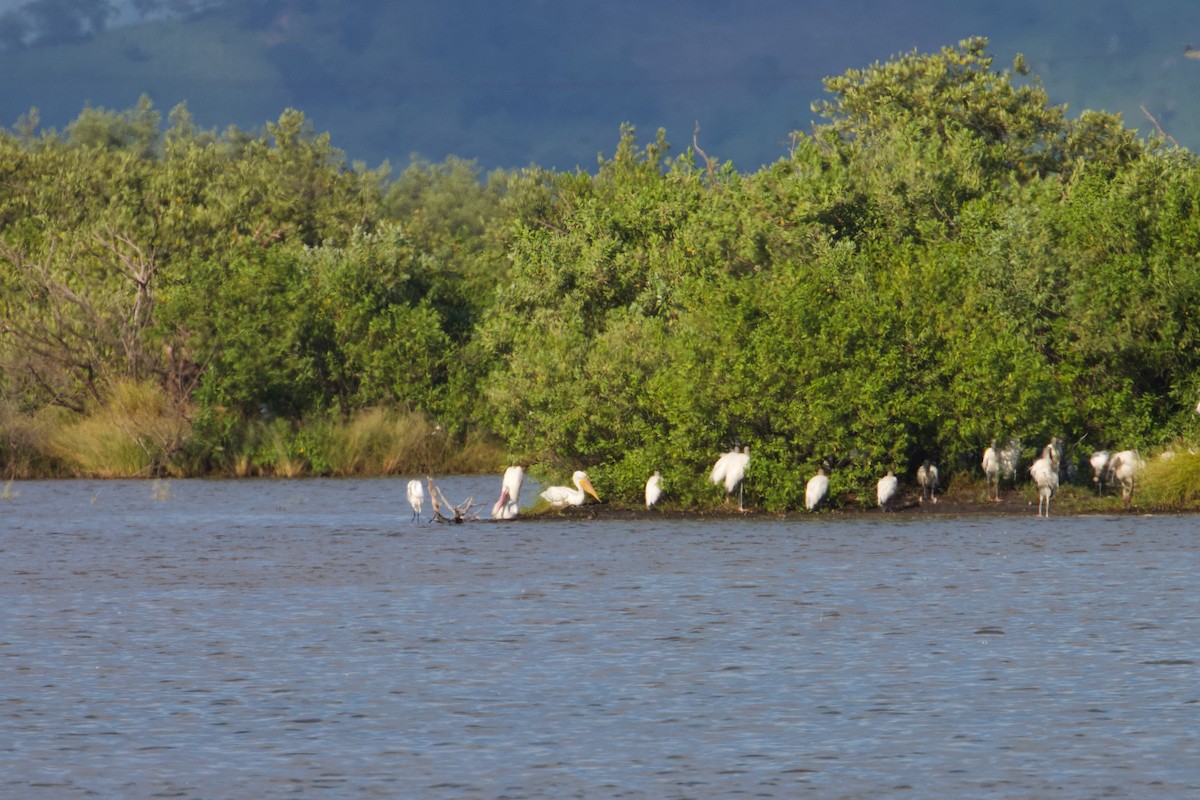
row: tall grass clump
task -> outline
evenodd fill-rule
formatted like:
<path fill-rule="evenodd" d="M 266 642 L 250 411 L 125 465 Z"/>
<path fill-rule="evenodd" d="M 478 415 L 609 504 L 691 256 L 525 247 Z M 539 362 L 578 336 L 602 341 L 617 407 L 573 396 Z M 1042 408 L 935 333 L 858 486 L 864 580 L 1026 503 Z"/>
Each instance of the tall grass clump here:
<path fill-rule="evenodd" d="M 47 443 L 49 452 L 71 468 L 75 474 L 103 478 L 149 477 L 176 473 L 172 461 L 190 435 L 191 427 L 186 412 L 172 404 L 158 385 L 148 382 L 122 380 L 113 383 L 103 401 L 81 416 L 69 415 L 59 420 Z"/>
<path fill-rule="evenodd" d="M 225 467 L 238 477 L 261 476 L 289 477 L 312 476 L 376 476 L 413 473 L 450 474 L 480 473 L 497 470 L 503 460 L 500 448 L 494 440 L 479 432 L 470 432 L 461 437 L 453 436 L 423 413 L 382 408 L 368 408 L 345 418 L 335 414 L 311 417 L 299 422 L 278 418 L 267 420 L 248 420 L 240 424 L 223 449 Z"/>
<path fill-rule="evenodd" d="M 1157 457 L 1148 460 L 1138 477 L 1137 494 L 1138 498 L 1153 506 L 1183 510 L 1196 509 L 1200 504 L 1200 454 L 1181 447 L 1172 451 L 1168 457 Z"/>
<path fill-rule="evenodd" d="M 340 476 L 385 475 L 418 472 L 437 474 L 481 472 L 495 470 L 501 460 L 499 449 L 485 437 L 473 432 L 458 440 L 423 413 L 370 407 L 345 420 L 322 420 L 305 426 L 305 435 L 315 462 L 319 457 L 323 473 Z"/>

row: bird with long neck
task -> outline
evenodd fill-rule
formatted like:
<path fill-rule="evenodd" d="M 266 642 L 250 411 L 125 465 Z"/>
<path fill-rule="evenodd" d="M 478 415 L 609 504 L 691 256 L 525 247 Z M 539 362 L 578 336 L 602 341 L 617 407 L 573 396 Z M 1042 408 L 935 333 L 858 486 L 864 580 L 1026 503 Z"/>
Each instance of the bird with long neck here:
<path fill-rule="evenodd" d="M 558 508 L 583 505 L 586 500 L 586 495 L 591 495 L 598 503 L 600 500 L 586 472 L 577 469 L 572 476 L 575 489 L 564 486 L 551 486 L 541 493 L 541 497 L 554 507 Z"/>

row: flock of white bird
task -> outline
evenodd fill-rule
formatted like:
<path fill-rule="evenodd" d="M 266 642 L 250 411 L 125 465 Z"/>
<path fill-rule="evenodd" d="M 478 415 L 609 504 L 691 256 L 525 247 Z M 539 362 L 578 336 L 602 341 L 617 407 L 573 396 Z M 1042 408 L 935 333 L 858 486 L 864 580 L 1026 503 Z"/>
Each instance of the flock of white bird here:
<path fill-rule="evenodd" d="M 1101 495 L 1106 487 L 1120 485 L 1126 508 L 1131 504 L 1136 474 L 1144 464 L 1135 450 L 1126 450 L 1111 454 L 1107 451 L 1095 451 L 1090 458 L 1094 481 Z M 1038 488 L 1039 501 L 1038 516 L 1049 516 L 1050 500 L 1059 487 L 1063 455 L 1063 443 L 1057 438 L 1045 446 L 1028 471 Z M 736 491 L 738 511 L 744 511 L 744 482 L 750 459 L 749 446 L 724 453 L 714 465 L 708 478 L 711 484 L 724 487 L 727 505 Z M 981 465 L 985 476 L 990 500 L 999 502 L 1000 479 L 1015 480 L 1021 448 L 1020 441 L 1012 440 L 1000 450 L 994 440 L 984 452 Z M 573 486 L 550 486 L 539 495 L 555 508 L 583 505 L 589 495 L 599 503 L 600 499 L 586 472 L 579 470 L 572 475 Z M 525 473 L 521 466 L 509 466 L 503 475 L 500 495 L 492 509 L 492 519 L 511 520 L 519 516 L 519 499 Z M 929 501 L 936 504 L 939 485 L 939 468 L 928 459 L 917 469 L 918 503 Z M 805 508 L 813 512 L 828 500 L 829 473 L 823 466 L 806 484 Z M 899 479 L 891 469 L 878 481 L 876 496 L 878 507 L 889 511 L 900 495 Z M 415 521 L 420 521 L 425 495 L 421 480 L 413 479 L 408 482 L 407 496 Z M 662 476 L 657 470 L 648 480 L 645 487 L 646 509 L 654 508 L 663 497 Z"/>

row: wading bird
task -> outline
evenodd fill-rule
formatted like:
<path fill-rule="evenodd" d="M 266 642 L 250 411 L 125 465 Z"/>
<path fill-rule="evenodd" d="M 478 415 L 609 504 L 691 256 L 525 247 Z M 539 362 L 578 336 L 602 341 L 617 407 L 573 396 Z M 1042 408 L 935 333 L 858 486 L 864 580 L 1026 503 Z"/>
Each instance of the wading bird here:
<path fill-rule="evenodd" d="M 1022 445 L 1019 439 L 1014 438 L 1009 440 L 1005 447 L 998 453 L 1000 461 L 1001 476 L 1005 479 L 1011 482 L 1015 480 L 1019 463 Z"/>
<path fill-rule="evenodd" d="M 992 440 L 991 445 L 983 452 L 982 467 L 986 480 L 989 499 L 994 502 L 999 502 L 999 481 L 1001 469 L 1000 456 L 996 449 L 996 442 Z"/>
<path fill-rule="evenodd" d="M 1119 482 L 1122 487 L 1122 498 L 1126 509 L 1130 508 L 1133 494 L 1136 474 L 1144 465 L 1136 450 L 1127 450 L 1113 454 L 1108 463 L 1107 472 L 1109 483 Z"/>
<path fill-rule="evenodd" d="M 889 510 L 889 503 L 897 496 L 898 490 L 898 479 L 894 474 L 892 470 L 889 470 L 884 477 L 879 480 L 877 484 L 877 501 L 880 508 L 884 510 Z"/>
<path fill-rule="evenodd" d="M 507 468 L 503 476 L 501 491 L 499 498 L 493 507 L 491 515 L 493 519 L 508 520 L 515 519 L 519 513 L 519 497 L 524 477 L 523 467 L 516 465 Z"/>
<path fill-rule="evenodd" d="M 921 495 L 919 502 L 923 503 L 927 495 L 935 505 L 937 503 L 936 490 L 938 488 L 939 476 L 937 467 L 927 460 L 917 469 L 917 481 L 921 489 Z"/>
<path fill-rule="evenodd" d="M 541 493 L 541 497 L 557 509 L 567 506 L 582 506 L 586 500 L 585 493 L 591 496 L 599 502 L 600 500 L 586 472 L 578 470 L 573 473 L 572 479 L 576 488 L 572 489 L 565 486 L 551 486 Z"/>
<path fill-rule="evenodd" d="M 420 515 L 423 508 L 423 504 L 425 495 L 421 481 L 417 479 L 411 479 L 407 485 L 407 499 L 413 510 L 413 520 L 420 522 Z"/>
<path fill-rule="evenodd" d="M 1030 474 L 1038 487 L 1039 497 L 1038 517 L 1043 516 L 1043 505 L 1044 507 L 1044 516 L 1049 518 L 1050 499 L 1059 486 L 1058 472 L 1053 463 L 1053 448 L 1048 444 L 1041 457 L 1034 462 L 1030 469 Z"/>
<path fill-rule="evenodd" d="M 810 479 L 806 487 L 805 500 L 805 505 L 807 510 L 812 511 L 816 509 L 825 499 L 828 493 L 829 483 L 829 479 L 826 471 L 823 467 L 818 470 L 817 475 Z"/>
<path fill-rule="evenodd" d="M 1107 451 L 1094 451 L 1090 458 L 1089 462 L 1093 470 L 1093 481 L 1097 484 L 1098 494 L 1103 495 L 1103 490 L 1108 478 L 1107 473 L 1111 454 Z"/>
<path fill-rule="evenodd" d="M 743 484 L 750 457 L 748 445 L 741 451 L 735 449 L 722 455 L 714 465 L 709 478 L 710 483 L 716 485 L 725 484 L 726 503 L 736 488 L 739 496 L 738 511 L 744 511 L 743 496 Z"/>
<path fill-rule="evenodd" d="M 645 487 L 645 500 L 647 509 L 651 509 L 656 505 L 663 495 L 663 491 L 661 485 L 661 474 L 657 470 L 648 480 Z"/>

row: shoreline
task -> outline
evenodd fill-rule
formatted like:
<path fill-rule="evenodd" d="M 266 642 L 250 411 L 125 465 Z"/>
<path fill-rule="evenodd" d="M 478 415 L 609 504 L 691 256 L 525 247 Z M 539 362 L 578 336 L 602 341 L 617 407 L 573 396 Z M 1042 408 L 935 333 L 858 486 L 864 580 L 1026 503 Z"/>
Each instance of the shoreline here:
<path fill-rule="evenodd" d="M 980 501 L 975 494 L 964 492 L 939 495 L 937 503 L 918 503 L 914 495 L 886 511 L 876 507 L 852 503 L 811 512 L 802 509 L 776 512 L 753 508 L 740 512 L 732 508 L 717 507 L 704 510 L 665 507 L 653 509 L 619 503 L 601 502 L 563 508 L 538 507 L 522 513 L 520 520 L 602 519 L 612 520 L 697 519 L 730 519 L 743 518 L 789 520 L 808 519 L 863 519 L 872 517 L 906 519 L 916 517 L 1037 517 L 1038 505 L 1036 494 L 1031 499 L 1018 491 L 1003 492 L 998 502 Z M 1180 515 L 1196 514 L 1198 510 L 1187 508 L 1168 508 L 1134 505 L 1128 510 L 1123 507 L 1120 497 L 1067 493 L 1051 502 L 1051 517 Z"/>

